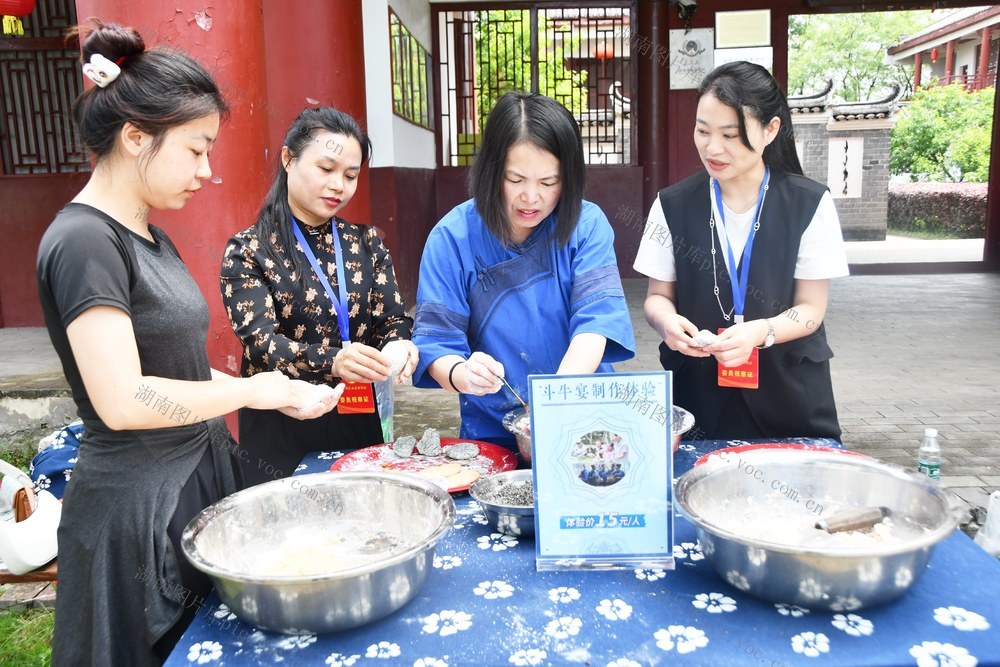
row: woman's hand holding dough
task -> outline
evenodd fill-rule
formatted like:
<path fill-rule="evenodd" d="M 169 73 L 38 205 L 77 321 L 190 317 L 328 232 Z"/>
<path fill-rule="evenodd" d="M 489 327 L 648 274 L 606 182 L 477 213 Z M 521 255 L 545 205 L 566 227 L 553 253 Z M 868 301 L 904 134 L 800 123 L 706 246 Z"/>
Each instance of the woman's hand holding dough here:
<path fill-rule="evenodd" d="M 481 352 L 474 352 L 463 365 L 462 379 L 465 385 L 463 393 L 481 396 L 498 392 L 502 386 L 499 378 L 504 377 L 505 371 L 503 365 L 488 354 Z"/>
<path fill-rule="evenodd" d="M 378 350 L 373 347 L 359 343 L 352 343 L 337 354 L 333 364 L 333 376 L 346 381 L 359 382 L 373 382 L 387 380 L 391 367 L 390 360 Z"/>

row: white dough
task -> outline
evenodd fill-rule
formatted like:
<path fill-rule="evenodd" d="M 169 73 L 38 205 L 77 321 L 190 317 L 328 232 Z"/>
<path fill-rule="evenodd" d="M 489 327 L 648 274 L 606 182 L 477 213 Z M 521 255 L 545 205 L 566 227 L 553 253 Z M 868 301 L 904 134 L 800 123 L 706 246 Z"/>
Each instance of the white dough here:
<path fill-rule="evenodd" d="M 689 345 L 700 348 L 714 343 L 718 339 L 717 335 L 706 329 L 702 329 L 698 333 L 692 340 Z"/>
<path fill-rule="evenodd" d="M 386 344 L 381 350 L 383 354 L 389 358 L 390 362 L 390 375 L 398 375 L 404 368 L 408 359 L 408 354 L 407 349 L 403 341 L 395 340 Z"/>
<path fill-rule="evenodd" d="M 322 384 L 320 385 L 309 385 L 315 388 L 312 392 L 315 396 L 315 400 L 307 406 L 302 408 L 298 408 L 298 411 L 303 413 L 314 409 L 320 406 L 325 398 L 334 394 L 335 390 L 328 385 Z"/>

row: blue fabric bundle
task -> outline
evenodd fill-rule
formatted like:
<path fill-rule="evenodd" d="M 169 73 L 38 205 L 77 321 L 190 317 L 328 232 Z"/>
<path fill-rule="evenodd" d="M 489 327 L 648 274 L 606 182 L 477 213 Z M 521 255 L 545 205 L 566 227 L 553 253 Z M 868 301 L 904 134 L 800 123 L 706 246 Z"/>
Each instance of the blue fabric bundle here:
<path fill-rule="evenodd" d="M 47 490 L 57 498 L 62 499 L 66 484 L 70 479 L 78 457 L 80 441 L 84 427 L 80 420 L 68 425 L 48 436 L 52 441 L 51 445 L 33 457 L 29 470 L 29 475 L 34 482 L 36 491 Z"/>

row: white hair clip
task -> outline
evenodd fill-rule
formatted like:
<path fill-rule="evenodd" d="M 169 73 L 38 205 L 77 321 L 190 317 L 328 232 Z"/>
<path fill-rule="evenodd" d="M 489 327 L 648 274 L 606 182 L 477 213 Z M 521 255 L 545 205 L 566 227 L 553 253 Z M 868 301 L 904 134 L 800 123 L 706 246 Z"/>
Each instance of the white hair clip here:
<path fill-rule="evenodd" d="M 100 87 L 103 88 L 116 80 L 121 71 L 120 67 L 114 62 L 106 58 L 100 54 L 95 53 L 90 57 L 90 62 L 83 65 L 82 69 L 84 74 Z"/>

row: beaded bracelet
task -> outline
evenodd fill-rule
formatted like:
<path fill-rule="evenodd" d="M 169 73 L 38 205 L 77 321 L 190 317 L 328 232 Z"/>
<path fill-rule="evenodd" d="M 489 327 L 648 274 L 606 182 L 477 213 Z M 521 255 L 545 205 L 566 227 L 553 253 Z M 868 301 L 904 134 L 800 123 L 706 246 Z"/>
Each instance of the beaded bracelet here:
<path fill-rule="evenodd" d="M 455 363 L 451 368 L 449 372 L 448 379 L 450 385 L 457 393 L 461 393 L 460 391 L 454 383 L 453 379 L 453 375 L 457 367 L 461 364 L 465 363 L 466 360 L 462 360 Z"/>

